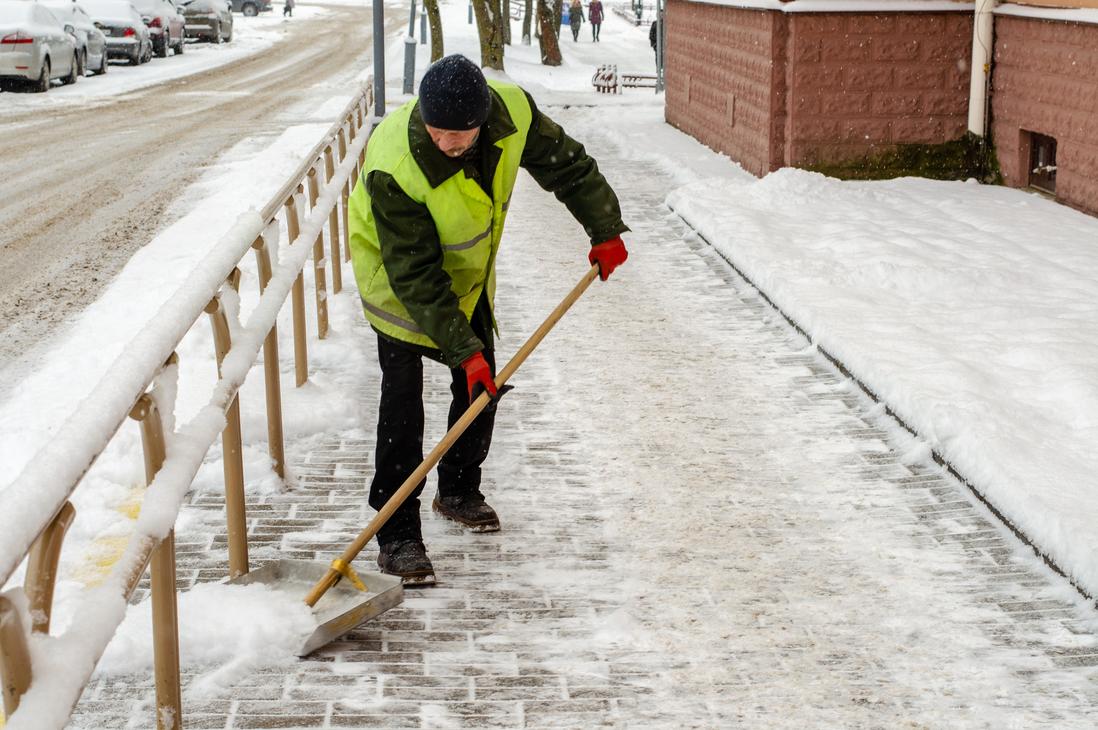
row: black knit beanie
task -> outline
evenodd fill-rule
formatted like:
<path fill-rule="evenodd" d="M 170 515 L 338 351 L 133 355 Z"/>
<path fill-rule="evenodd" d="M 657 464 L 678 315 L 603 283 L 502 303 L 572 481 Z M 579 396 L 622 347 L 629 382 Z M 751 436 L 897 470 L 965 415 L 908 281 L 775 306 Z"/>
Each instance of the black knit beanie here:
<path fill-rule="evenodd" d="M 429 67 L 422 78 L 419 91 L 419 108 L 422 119 L 427 125 L 445 130 L 461 131 L 474 129 L 484 124 L 489 114 L 490 98 L 488 86 L 482 71 L 474 62 L 459 54 L 453 54 L 439 60 Z"/>

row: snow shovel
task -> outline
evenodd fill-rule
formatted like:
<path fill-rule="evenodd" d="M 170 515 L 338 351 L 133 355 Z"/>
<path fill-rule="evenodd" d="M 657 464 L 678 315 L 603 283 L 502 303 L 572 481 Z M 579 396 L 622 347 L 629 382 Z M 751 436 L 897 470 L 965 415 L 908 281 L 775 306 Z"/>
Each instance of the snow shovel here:
<path fill-rule="evenodd" d="M 360 601 L 375 601 L 384 608 L 362 612 L 360 621 L 357 616 L 352 619 L 353 610 L 319 626 L 305 646 L 314 648 L 334 640 L 356 626 L 398 603 L 401 599 L 399 578 L 382 574 L 357 575 L 350 564 L 396 510 L 408 497 L 473 421 L 494 399 L 486 392 L 482 392 L 413 473 L 407 479 L 339 558 L 335 559 L 322 578 L 314 585 L 305 598 L 305 603 L 317 611 L 319 606 L 331 603 L 331 596 L 321 604 L 322 598 L 344 578 L 358 589 L 359 593 L 344 583 L 337 588 L 345 590 L 340 595 L 339 602 L 358 596 Z M 595 264 L 530 337 L 496 377 L 495 382 L 498 391 L 501 395 L 508 380 L 599 274 L 599 266 Z M 371 592 L 393 581 L 396 585 L 375 595 Z M 396 595 L 392 602 L 386 596 Z M 370 596 L 363 596 L 362 591 L 366 591 Z"/>

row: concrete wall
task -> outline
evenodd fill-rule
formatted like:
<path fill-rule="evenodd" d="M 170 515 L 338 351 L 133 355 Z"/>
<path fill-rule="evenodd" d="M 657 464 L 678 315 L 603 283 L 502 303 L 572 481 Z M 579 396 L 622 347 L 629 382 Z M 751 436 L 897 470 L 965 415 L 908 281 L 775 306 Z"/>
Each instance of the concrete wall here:
<path fill-rule="evenodd" d="M 855 159 L 898 143 L 939 143 L 959 138 L 966 130 L 972 27 L 971 13 L 900 13 L 878 14 L 848 13 L 801 13 L 788 15 L 789 109 L 785 165 L 802 166 Z"/>
<path fill-rule="evenodd" d="M 842 162 L 903 142 L 934 143 L 958 138 L 966 129 L 968 74 L 972 29 L 971 13 L 790 13 L 736 8 L 681 0 L 669 0 L 667 8 L 666 120 L 714 149 L 726 153 L 757 176 L 783 166 Z"/>
<path fill-rule="evenodd" d="M 991 95 L 992 135 L 1005 183 L 1012 186 L 1025 186 L 1028 182 L 1029 155 L 1028 132 L 1035 132 L 1057 138 L 1057 199 L 1091 213 L 1098 213 L 1098 25 L 1004 16 L 997 16 L 995 24 L 995 51 Z"/>
<path fill-rule="evenodd" d="M 781 33 L 781 14 L 676 0 L 670 0 L 666 10 L 666 120 L 710 147 L 728 155 L 754 174 L 762 175 L 777 167 L 781 157 L 781 137 L 784 133 L 784 38 Z"/>

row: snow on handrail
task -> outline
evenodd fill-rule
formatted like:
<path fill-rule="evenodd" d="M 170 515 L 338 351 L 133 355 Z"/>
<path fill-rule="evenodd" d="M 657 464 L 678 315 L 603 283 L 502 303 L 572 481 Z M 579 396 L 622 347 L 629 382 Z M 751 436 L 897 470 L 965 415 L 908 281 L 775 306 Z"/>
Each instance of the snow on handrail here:
<path fill-rule="evenodd" d="M 265 222 L 258 213 L 250 212 L 241 216 L 216 249 L 201 263 L 178 291 L 166 301 L 148 325 L 139 332 L 120 354 L 101 381 L 45 446 L 27 464 L 19 476 L 0 493 L 0 504 L 5 505 L 0 515 L 0 585 L 5 584 L 31 548 L 34 541 L 75 490 L 80 480 L 126 419 L 132 407 L 224 282 L 227 275 L 248 252 L 255 238 L 262 232 Z M 182 311 L 195 313 L 193 317 L 179 317 Z"/>
<path fill-rule="evenodd" d="M 348 147 L 348 153 L 303 224 L 300 233 L 283 254 L 273 276 L 246 325 L 238 332 L 222 364 L 222 374 L 207 404 L 187 423 L 176 431 L 163 467 L 149 486 L 135 528 L 124 553 L 103 584 L 88 591 L 80 613 L 62 636 L 41 638 L 30 647 L 37 678 L 23 698 L 18 711 L 9 719 L 7 730 L 46 730 L 63 728 L 103 652 L 125 617 L 127 583 L 135 571 L 143 571 L 149 551 L 171 531 L 191 483 L 210 447 L 220 435 L 225 423 L 225 412 L 257 358 L 265 338 L 311 252 L 313 242 L 326 225 L 331 208 L 339 202 L 343 185 L 353 172 L 369 135 L 363 132 Z M 246 237 L 242 231 L 259 235 L 265 222 L 255 214 L 247 214 L 227 237 L 227 248 Z"/>
<path fill-rule="evenodd" d="M 8 728 L 63 728 L 98 661 L 125 615 L 126 605 L 153 554 L 170 533 L 195 476 L 215 440 L 240 415 L 231 407 L 261 348 L 270 345 L 279 312 L 301 284 L 305 262 L 314 253 L 318 302 L 325 296 L 323 227 L 329 223 L 333 259 L 339 256 L 335 214 L 341 202 L 345 205 L 371 131 L 369 79 L 262 212 L 244 213 L 124 349 L 92 391 L 59 426 L 50 443 L 36 452 L 13 482 L 0 490 L 0 587 L 4 586 L 56 519 L 83 478 L 128 417 L 143 418 L 134 407 L 150 395 L 164 413 L 171 436 L 164 454 L 163 435 L 157 436 L 161 457 L 151 457 L 146 444 L 146 470 L 150 480 L 130 542 L 103 585 L 83 591 L 80 613 L 61 637 L 35 633 L 30 641 L 23 639 L 18 609 L 9 601 L 5 610 L 10 629 L 1 652 L 24 657 L 16 667 L 21 674 L 5 694 Z M 252 248 L 256 251 L 260 272 L 260 297 L 245 326 L 237 323 L 217 346 L 219 373 L 206 406 L 180 430 L 171 425 L 175 387 L 171 380 L 176 349 L 203 313 L 209 313 L 216 329 L 229 325 L 220 306 L 211 309 L 239 280 L 238 266 Z M 159 711 L 180 717 L 177 659 L 156 663 Z M 282 443 L 277 364 L 265 357 L 272 456 L 281 465 Z M 269 254 L 282 215 L 292 238 L 272 270 Z M 305 225 L 298 225 L 299 206 L 307 183 L 309 192 Z M 174 615 L 153 629 L 177 635 Z M 27 585 L 26 592 L 38 594 L 52 577 Z M 161 702 L 159 682 L 174 686 L 175 700 L 167 690 Z M 303 307 L 297 295 L 293 297 L 295 324 Z M 305 335 L 305 327 L 294 327 L 295 344 Z M 233 524 L 230 519 L 230 564 L 233 558 Z M 302 342 L 299 372 L 307 369 Z M 230 500 L 230 477 L 226 472 L 226 501 Z M 163 590 L 175 592 L 173 578 Z M 247 570 L 245 543 L 243 569 Z"/>
<path fill-rule="evenodd" d="M 261 212 L 243 214 L 213 251 L 116 359 L 104 377 L 38 453 L 32 457 L 17 478 L 0 492 L 0 504 L 5 505 L 0 515 L 0 587 L 4 586 L 23 560 L 37 538 L 76 489 L 78 483 L 126 419 L 129 412 L 176 347 L 232 271 L 303 178 L 327 144 L 331 143 L 370 87 L 365 87 L 355 97 L 290 179 Z M 194 317 L 182 318 L 178 312 L 194 312 Z"/>

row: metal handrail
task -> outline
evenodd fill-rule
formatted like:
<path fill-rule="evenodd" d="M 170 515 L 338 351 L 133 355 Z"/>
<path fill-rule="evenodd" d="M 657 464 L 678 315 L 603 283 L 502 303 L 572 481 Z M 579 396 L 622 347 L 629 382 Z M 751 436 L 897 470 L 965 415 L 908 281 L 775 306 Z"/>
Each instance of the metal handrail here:
<path fill-rule="evenodd" d="M 32 556 L 25 588 L 35 610 L 35 631 L 46 634 L 60 545 L 74 512 L 68 497 L 128 417 L 140 421 L 148 487 L 132 538 L 104 585 L 90 591 L 80 615 L 64 635 L 47 639 L 81 670 L 49 685 L 35 686 L 21 616 L 9 600 L 0 600 L 0 672 L 4 673 L 1 699 L 11 727 L 62 727 L 124 615 L 124 605 L 151 564 L 158 729 L 181 728 L 173 525 L 194 476 L 219 434 L 224 442 L 230 576 L 248 572 L 246 524 L 238 390 L 263 349 L 270 451 L 278 475 L 285 476 L 276 318 L 288 298 L 293 302 L 295 354 L 299 386 L 308 378 L 304 314 L 304 267 L 312 254 L 317 302 L 325 301 L 328 263 L 336 292 L 341 284 L 341 258 L 349 259 L 346 205 L 363 160 L 370 127 L 371 84 L 369 80 L 260 213 L 245 214 L 173 297 L 132 341 L 110 371 L 0 497 L 7 509 L 0 517 L 0 587 L 26 556 Z M 165 447 L 163 412 L 172 412 L 176 363 L 175 349 L 204 312 L 210 316 L 219 374 L 206 407 L 179 431 L 193 447 L 180 456 Z M 239 287 L 239 263 L 254 249 L 259 273 L 260 298 L 246 325 L 230 328 L 221 292 Z M 271 265 L 270 249 L 278 240 L 280 213 L 291 241 L 276 268 Z M 317 333 L 322 339 L 327 332 L 326 307 L 317 307 Z M 59 469 L 51 464 L 48 453 L 73 453 Z M 135 394 L 123 413 L 119 392 Z M 83 620 L 87 616 L 111 616 L 111 623 Z M 325 226 L 332 255 L 324 254 Z M 297 219 L 301 203 L 307 208 L 304 222 Z M 182 322 L 178 311 L 196 313 Z M 206 445 L 199 455 L 193 448 L 195 443 Z"/>
<path fill-rule="evenodd" d="M 157 348 L 157 353 L 142 357 L 150 365 L 135 370 L 145 375 L 127 377 L 124 383 L 109 373 L 83 402 L 50 441 L 31 458 L 18 477 L 0 492 L 0 500 L 7 509 L 0 516 L 0 586 L 5 585 L 35 541 L 60 511 L 78 483 L 128 417 L 129 412 L 150 385 L 160 367 L 175 350 L 173 346 Z M 229 255 L 233 262 L 230 267 L 211 265 L 201 266 L 188 281 L 187 297 L 172 297 L 160 311 L 169 310 L 168 316 L 154 318 L 118 359 L 126 358 L 134 350 L 145 351 L 142 341 L 152 339 L 151 332 L 162 333 L 168 328 L 157 326 L 158 319 L 176 323 L 168 339 L 177 344 L 200 317 L 206 305 L 226 278 L 227 273 L 210 273 L 210 269 L 230 271 L 248 251 L 244 250 L 239 256 Z M 340 122 L 334 124 L 257 216 L 265 222 L 273 221 L 279 211 L 291 198 L 332 138 L 338 138 L 353 114 L 360 128 L 365 124 L 359 100 L 373 96 L 369 89 L 363 89 L 345 108 Z M 79 470 L 54 468 L 51 464 L 50 453 L 84 454 Z M 109 383 L 136 394 L 128 408 L 108 407 L 106 402 L 115 400 L 104 386 Z M 36 505 L 19 505 L 19 495 L 33 496 L 36 503 L 40 503 L 42 492 L 57 492 L 57 497 L 50 502 L 49 515 L 42 515 L 43 510 Z M 189 301 L 202 301 L 201 307 L 186 307 L 198 313 L 185 327 L 181 325 L 177 312 Z M 234 230 L 244 225 L 255 228 L 255 221 L 238 221 Z M 90 441 L 88 434 L 97 434 Z M 70 456 L 66 463 L 76 461 Z M 216 282 L 211 288 L 209 280 Z"/>

